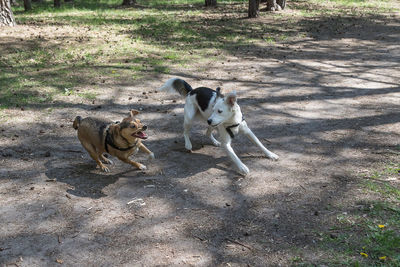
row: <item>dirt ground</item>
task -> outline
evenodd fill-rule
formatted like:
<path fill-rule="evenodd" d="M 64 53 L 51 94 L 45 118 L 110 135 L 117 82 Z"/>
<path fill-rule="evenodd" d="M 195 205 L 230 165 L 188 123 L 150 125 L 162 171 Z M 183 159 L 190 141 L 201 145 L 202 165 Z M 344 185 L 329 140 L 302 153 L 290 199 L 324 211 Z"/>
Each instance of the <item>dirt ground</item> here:
<path fill-rule="evenodd" d="M 310 263 L 321 263 L 328 252 L 321 247 L 316 232 L 324 230 L 340 212 L 353 206 L 358 201 L 380 197 L 366 192 L 360 187 L 360 172 L 379 166 L 383 162 L 400 160 L 395 154 L 385 153 L 400 145 L 400 20 L 398 16 L 389 16 L 371 21 L 355 20 L 340 33 L 325 23 L 323 33 L 296 41 L 266 46 L 254 46 L 226 55 L 227 59 L 210 63 L 201 69 L 175 69 L 168 75 L 158 75 L 135 84 L 101 85 L 103 92 L 94 102 L 71 101 L 62 103 L 63 108 L 42 107 L 7 111 L 13 117 L 0 125 L 0 265 L 39 266 L 58 264 L 88 266 L 132 265 L 143 266 L 169 265 L 200 266 L 288 266 L 299 252 Z M 242 136 L 234 139 L 233 148 L 251 171 L 245 178 L 238 174 L 225 154 L 205 137 L 205 124 L 196 125 L 192 131 L 193 153 L 185 152 L 182 134 L 183 112 L 183 98 L 154 91 L 169 78 L 178 76 L 194 86 L 221 87 L 227 91 L 236 90 L 239 94 L 239 102 L 248 124 L 267 147 L 281 157 L 277 162 L 266 159 L 258 149 Z M 148 167 L 147 171 L 138 171 L 116 159 L 110 173 L 102 173 L 81 146 L 71 125 L 75 116 L 101 116 L 116 120 L 123 118 L 131 108 L 142 109 L 140 117 L 149 127 L 147 145 L 155 154 L 156 159 L 148 162 L 140 154 L 136 157 Z"/>

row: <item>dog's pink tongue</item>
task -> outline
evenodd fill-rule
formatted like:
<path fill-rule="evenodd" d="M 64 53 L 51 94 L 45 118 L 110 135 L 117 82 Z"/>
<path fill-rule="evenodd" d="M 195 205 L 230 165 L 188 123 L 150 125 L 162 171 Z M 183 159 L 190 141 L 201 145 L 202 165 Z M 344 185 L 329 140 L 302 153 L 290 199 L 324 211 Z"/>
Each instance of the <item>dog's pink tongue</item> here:
<path fill-rule="evenodd" d="M 138 135 L 137 136 L 141 138 L 147 138 L 147 136 L 144 132 L 140 132 L 136 134 Z"/>

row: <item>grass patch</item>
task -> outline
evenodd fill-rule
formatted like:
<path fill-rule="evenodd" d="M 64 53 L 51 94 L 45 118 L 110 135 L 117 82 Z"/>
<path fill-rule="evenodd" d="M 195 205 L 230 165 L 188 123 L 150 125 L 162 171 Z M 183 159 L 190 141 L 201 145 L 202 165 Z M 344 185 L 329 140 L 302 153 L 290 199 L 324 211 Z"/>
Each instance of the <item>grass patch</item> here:
<path fill-rule="evenodd" d="M 368 179 L 365 184 L 366 188 L 370 190 L 381 194 L 388 198 L 394 199 L 395 200 L 400 201 L 400 189 L 397 184 L 391 184 L 390 179 L 398 177 L 400 173 L 400 164 L 393 163 L 389 163 L 381 170 L 377 170 L 373 171 L 370 175 L 363 175 Z"/>
<path fill-rule="evenodd" d="M 374 265 L 399 266 L 400 262 L 400 210 L 398 207 L 398 203 L 394 203 L 385 201 L 377 201 L 375 202 L 358 203 L 358 210 L 339 215 L 337 219 L 338 226 L 332 228 L 332 232 L 323 236 L 323 244 L 330 249 L 332 255 L 336 255 L 336 261 L 331 262 L 338 265 L 343 264 L 357 266 Z"/>
<path fill-rule="evenodd" d="M 360 201 L 350 208 L 346 205 L 345 211 L 339 212 L 328 231 L 324 231 L 316 234 L 320 240 L 319 245 L 325 253 L 325 257 L 318 262 L 328 266 L 400 266 L 400 192 L 398 183 L 391 183 L 386 179 L 396 176 L 398 179 L 400 172 L 400 163 L 387 163 L 381 169 L 371 171 L 367 181 L 361 186 L 365 189 L 365 194 L 374 193 L 379 193 L 379 200 Z M 295 266 L 308 266 L 311 264 L 299 256 L 293 260 Z M 339 210 L 344 208 L 335 207 Z M 366 178 L 364 174 L 362 178 Z"/>
<path fill-rule="evenodd" d="M 62 3 L 62 7 L 58 9 L 53 8 L 53 1 L 46 0 L 41 3 L 34 2 L 32 11 L 24 12 L 22 3 L 17 7 L 13 7 L 18 24 L 26 27 L 24 31 L 11 33 L 0 39 L 0 100 L 2 109 L 24 106 L 32 106 L 45 103 L 49 104 L 67 88 L 94 91 L 106 80 L 109 87 L 122 83 L 131 84 L 138 80 L 159 74 L 168 74 L 174 69 L 194 67 L 217 61 L 222 61 L 227 54 L 239 55 L 250 48 L 264 48 L 268 49 L 278 43 L 289 42 L 298 38 L 311 37 L 310 30 L 318 29 L 314 21 L 299 23 L 306 16 L 317 17 L 323 14 L 352 14 L 352 9 L 348 8 L 338 12 L 337 5 L 350 6 L 336 1 L 291 1 L 289 7 L 300 12 L 261 13 L 261 20 L 246 20 L 247 8 L 247 0 L 233 0 L 219 1 L 219 6 L 214 9 L 203 8 L 204 2 L 199 0 L 159 0 L 149 1 L 139 0 L 137 6 L 126 8 L 121 7 L 122 0 L 76 0 L 70 3 Z M 325 20 L 330 31 L 340 23 L 333 24 L 330 20 Z M 82 92 L 78 96 L 89 100 L 92 98 Z M 354 5 L 361 6 L 365 1 L 356 1 Z M 357 14 L 361 14 L 364 10 L 359 10 Z"/>

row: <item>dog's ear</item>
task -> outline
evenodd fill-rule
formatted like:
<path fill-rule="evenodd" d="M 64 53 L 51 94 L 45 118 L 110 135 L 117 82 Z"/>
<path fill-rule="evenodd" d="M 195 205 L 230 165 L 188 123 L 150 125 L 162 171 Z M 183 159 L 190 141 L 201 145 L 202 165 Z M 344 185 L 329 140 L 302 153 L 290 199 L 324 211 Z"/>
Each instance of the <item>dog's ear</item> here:
<path fill-rule="evenodd" d="M 228 103 L 228 105 L 233 107 L 237 100 L 237 96 L 235 91 L 231 92 L 226 95 L 225 101 L 227 105 Z"/>
<path fill-rule="evenodd" d="M 217 96 L 218 97 L 223 97 L 222 90 L 222 88 L 218 87 L 216 88 Z"/>
<path fill-rule="evenodd" d="M 114 124 L 109 127 L 109 132 L 110 130 L 111 135 L 115 136 L 119 135 L 121 129 L 120 124 L 121 123 L 116 123 Z"/>
<path fill-rule="evenodd" d="M 138 110 L 132 109 L 130 112 L 130 116 L 133 117 L 136 115 L 138 115 L 140 112 Z"/>

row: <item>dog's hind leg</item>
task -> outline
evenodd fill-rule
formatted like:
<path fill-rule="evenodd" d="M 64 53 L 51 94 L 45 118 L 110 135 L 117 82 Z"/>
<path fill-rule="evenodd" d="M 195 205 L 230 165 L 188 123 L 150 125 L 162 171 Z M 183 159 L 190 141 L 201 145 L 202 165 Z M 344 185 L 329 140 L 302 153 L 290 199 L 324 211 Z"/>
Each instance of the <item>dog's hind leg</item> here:
<path fill-rule="evenodd" d="M 90 156 L 91 156 L 93 160 L 95 160 L 97 164 L 98 164 L 102 171 L 107 172 L 111 171 L 105 166 L 104 165 L 100 160 L 99 155 L 97 152 L 95 147 L 91 144 L 86 142 L 82 142 L 82 146 L 87 150 Z"/>
<path fill-rule="evenodd" d="M 259 140 L 250 129 L 245 121 L 244 120 L 240 126 L 240 131 L 244 133 L 249 139 L 252 142 L 260 148 L 267 157 L 272 159 L 274 160 L 278 160 L 279 158 L 279 156 L 272 152 L 267 149 Z"/>
<path fill-rule="evenodd" d="M 190 139 L 190 132 L 194 118 L 195 118 L 197 112 L 197 108 L 191 102 L 189 98 L 188 98 L 185 104 L 184 111 L 184 133 L 183 133 L 185 141 L 185 148 L 190 151 L 192 150 L 192 145 Z"/>
<path fill-rule="evenodd" d="M 207 129 L 206 136 L 208 136 L 211 140 L 214 146 L 220 147 L 219 146 L 222 144 L 217 140 L 216 140 L 212 133 L 213 129 L 213 127 L 209 126 Z"/>
<path fill-rule="evenodd" d="M 99 156 L 99 157 L 104 163 L 109 164 L 114 164 L 113 161 L 107 158 L 102 154 L 104 153 L 100 153 Z"/>

